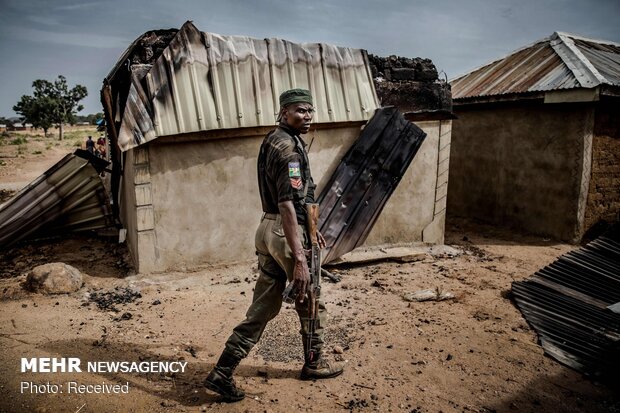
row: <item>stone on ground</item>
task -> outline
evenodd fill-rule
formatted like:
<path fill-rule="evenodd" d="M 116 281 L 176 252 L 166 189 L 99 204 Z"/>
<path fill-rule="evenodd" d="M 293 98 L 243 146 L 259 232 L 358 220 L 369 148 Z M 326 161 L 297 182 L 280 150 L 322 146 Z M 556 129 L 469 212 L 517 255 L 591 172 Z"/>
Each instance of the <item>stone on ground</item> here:
<path fill-rule="evenodd" d="M 58 262 L 41 265 L 35 267 L 27 274 L 25 288 L 31 291 L 50 294 L 56 294 L 69 293 L 77 291 L 82 287 L 83 281 L 81 272 L 76 268 L 64 263 Z"/>

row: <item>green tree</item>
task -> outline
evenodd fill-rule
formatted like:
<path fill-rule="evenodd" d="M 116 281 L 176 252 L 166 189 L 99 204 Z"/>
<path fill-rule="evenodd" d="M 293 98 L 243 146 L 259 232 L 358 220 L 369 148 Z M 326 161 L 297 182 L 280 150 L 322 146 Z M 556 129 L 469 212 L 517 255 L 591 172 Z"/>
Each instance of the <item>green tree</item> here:
<path fill-rule="evenodd" d="M 34 89 L 33 96 L 23 95 L 20 100 L 12 109 L 21 116 L 24 122 L 30 122 L 36 127 L 43 128 L 46 135 L 48 128 L 55 124 L 59 129 L 59 139 L 63 140 L 63 128 L 65 123 L 74 124 L 76 113 L 82 110 L 83 106 L 78 102 L 87 96 L 87 88 L 81 85 L 77 85 L 70 90 L 64 76 L 60 75 L 53 83 L 49 81 L 39 79 L 34 81 L 32 85 Z"/>
<path fill-rule="evenodd" d="M 33 127 L 43 129 L 46 136 L 48 132 L 49 128 L 53 126 L 52 114 L 54 110 L 54 106 L 51 100 L 47 97 L 39 98 L 23 95 L 18 104 L 13 107 L 14 111 L 21 115 L 22 121 L 32 123 Z"/>
<path fill-rule="evenodd" d="M 8 126 L 12 126 L 13 124 L 13 122 L 9 119 L 4 117 L 0 117 L 0 124 L 2 124 Z"/>
<path fill-rule="evenodd" d="M 96 125 L 97 120 L 102 119 L 103 119 L 103 115 L 104 116 L 102 112 L 99 112 L 95 114 L 90 114 L 86 116 L 86 121 L 87 121 L 92 125 Z"/>

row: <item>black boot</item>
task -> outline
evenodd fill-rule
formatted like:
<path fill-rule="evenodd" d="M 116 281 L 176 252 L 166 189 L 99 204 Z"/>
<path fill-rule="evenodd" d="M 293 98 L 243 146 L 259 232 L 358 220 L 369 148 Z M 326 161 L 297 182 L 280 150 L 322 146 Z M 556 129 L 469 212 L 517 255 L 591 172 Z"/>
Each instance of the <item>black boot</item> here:
<path fill-rule="evenodd" d="M 228 402 L 236 402 L 241 400 L 245 397 L 245 393 L 241 389 L 237 388 L 232 376 L 241 359 L 226 349 L 225 348 L 216 365 L 205 380 L 204 384 L 206 388 L 219 394 L 223 397 L 223 401 Z"/>

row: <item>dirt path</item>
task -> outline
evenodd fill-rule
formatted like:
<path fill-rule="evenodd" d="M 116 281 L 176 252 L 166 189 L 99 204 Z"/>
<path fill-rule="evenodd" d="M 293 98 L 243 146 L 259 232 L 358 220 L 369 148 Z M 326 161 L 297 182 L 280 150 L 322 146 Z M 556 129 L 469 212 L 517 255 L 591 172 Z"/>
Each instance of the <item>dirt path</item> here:
<path fill-rule="evenodd" d="M 64 141 L 58 141 L 56 137 L 45 137 L 41 131 L 25 132 L 12 132 L 6 135 L 0 136 L 0 190 L 16 191 L 22 188 L 35 179 L 69 153 L 73 152 L 77 147 L 82 147 L 87 135 L 98 136 L 95 127 L 83 126 L 68 127 Z"/>
<path fill-rule="evenodd" d="M 0 339 L 5 350 L 0 357 L 0 384 L 5 395 L 0 402 L 0 411 L 75 411 L 83 405 L 81 412 L 120 411 L 154 412 L 165 411 L 263 412 L 308 411 L 480 412 L 503 411 L 536 412 L 611 412 L 620 408 L 611 388 L 595 384 L 543 355 L 535 336 L 508 297 L 511 281 L 525 278 L 573 247 L 534 238 L 502 239 L 492 232 L 481 235 L 453 226 L 447 241 L 464 252 L 456 257 L 435 257 L 416 263 L 383 263 L 336 270 L 344 278 L 340 284 L 324 283 L 324 294 L 330 316 L 327 334 L 329 353 L 338 345 L 347 366 L 343 377 L 323 382 L 302 382 L 297 379 L 301 362 L 301 345 L 295 311 L 287 305 L 269 327 L 260 343 L 238 369 L 237 381 L 251 396 L 236 405 L 220 404 L 216 396 L 203 390 L 200 383 L 212 367 L 230 331 L 243 316 L 251 296 L 256 269 L 253 263 L 217 268 L 201 268 L 193 272 L 111 278 L 102 277 L 95 267 L 76 266 L 88 274 L 85 287 L 77 294 L 57 296 L 19 294 L 0 301 Z M 20 357 L 79 357 L 84 365 L 89 361 L 188 361 L 186 371 L 174 374 L 106 373 L 20 373 Z M 20 393 L 21 382 L 65 384 L 72 381 L 82 384 L 129 383 L 129 394 L 40 394 Z M 110 292 L 116 287 L 128 288 L 141 294 L 136 301 L 103 310 L 87 298 L 89 292 Z M 455 294 L 458 298 L 441 302 L 409 303 L 402 298 L 403 293 L 437 287 Z M 3 280 L 2 291 L 14 291 L 17 278 Z"/>

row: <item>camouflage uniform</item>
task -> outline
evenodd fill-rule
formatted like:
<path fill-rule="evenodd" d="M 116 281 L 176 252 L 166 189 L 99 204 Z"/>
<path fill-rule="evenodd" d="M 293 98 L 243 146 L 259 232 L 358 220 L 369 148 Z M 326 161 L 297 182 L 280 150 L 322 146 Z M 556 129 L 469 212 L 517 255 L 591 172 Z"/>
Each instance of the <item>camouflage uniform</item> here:
<path fill-rule="evenodd" d="M 292 201 L 297 215 L 299 237 L 305 249 L 309 248 L 309 239 L 305 225 L 307 219 L 305 204 L 314 202 L 315 185 L 312 179 L 304 141 L 292 129 L 285 125 L 281 125 L 264 139 L 258 158 L 258 173 L 259 189 L 264 213 L 256 233 L 255 242 L 260 273 L 254 291 L 252 303 L 246 314 L 246 319 L 234 329 L 226 344 L 226 350 L 240 358 L 244 358 L 260 338 L 268 322 L 279 313 L 282 303 L 282 295 L 286 282 L 293 280 L 294 257 L 285 237 L 278 208 L 278 202 Z M 325 318 L 325 307 L 323 302 L 319 299 L 319 322 L 312 339 L 312 349 L 319 355 L 323 344 L 323 329 Z M 308 332 L 307 320 L 308 314 L 308 299 L 302 303 L 296 302 L 295 307 L 300 319 L 302 340 L 306 347 Z"/>

